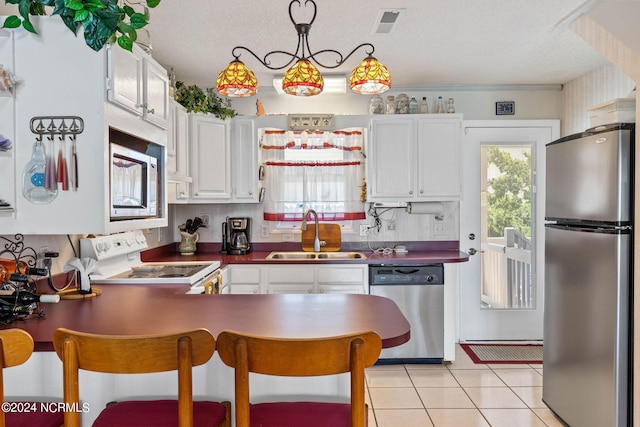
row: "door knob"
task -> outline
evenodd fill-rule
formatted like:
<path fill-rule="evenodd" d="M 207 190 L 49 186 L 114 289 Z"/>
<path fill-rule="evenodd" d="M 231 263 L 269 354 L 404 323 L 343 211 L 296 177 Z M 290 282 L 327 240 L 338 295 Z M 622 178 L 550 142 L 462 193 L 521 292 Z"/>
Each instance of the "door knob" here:
<path fill-rule="evenodd" d="M 477 252 L 477 250 L 473 248 L 469 248 L 471 249 L 468 249 L 468 253 L 472 256 L 476 254 Z"/>

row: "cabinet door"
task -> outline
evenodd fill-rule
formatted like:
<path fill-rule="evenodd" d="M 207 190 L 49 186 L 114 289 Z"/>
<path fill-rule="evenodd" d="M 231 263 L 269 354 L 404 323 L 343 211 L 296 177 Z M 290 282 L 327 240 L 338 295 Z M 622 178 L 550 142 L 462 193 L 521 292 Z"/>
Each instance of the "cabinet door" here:
<path fill-rule="evenodd" d="M 194 201 L 228 200 L 231 196 L 230 173 L 230 134 L 229 123 L 206 115 L 190 115 L 189 147 L 190 151 L 190 170 L 192 179 L 191 190 L 191 196 Z"/>
<path fill-rule="evenodd" d="M 173 119 L 173 134 L 175 143 L 176 175 L 188 177 L 189 175 L 189 168 L 188 170 L 189 158 L 188 146 L 189 138 L 189 117 L 185 108 L 178 104 Z"/>
<path fill-rule="evenodd" d="M 176 112 L 178 104 L 173 101 L 169 105 L 169 113 L 170 117 L 168 129 L 167 141 L 165 154 L 166 158 L 165 160 L 166 174 L 168 176 L 175 175 L 177 170 L 176 153 L 176 149 L 177 139 L 175 133 L 175 120 Z"/>
<path fill-rule="evenodd" d="M 143 118 L 148 121 L 155 124 L 164 129 L 168 128 L 169 114 L 169 98 L 168 93 L 169 89 L 168 76 L 166 70 L 149 58 L 145 58 L 143 63 L 144 67 L 143 91 L 144 95 L 144 111 Z"/>
<path fill-rule="evenodd" d="M 267 293 L 272 294 L 288 294 L 311 293 L 315 293 L 315 268 L 310 264 L 305 266 L 270 266 L 266 268 L 267 280 Z"/>
<path fill-rule="evenodd" d="M 361 265 L 343 265 L 317 266 L 317 280 L 319 293 L 349 293 L 364 294 L 368 293 L 368 265 L 363 264 Z"/>
<path fill-rule="evenodd" d="M 258 163 L 258 147 L 256 130 L 253 119 L 243 119 L 239 118 L 234 120 L 234 124 L 233 143 L 231 144 L 232 184 L 232 191 L 233 201 L 243 203 L 258 202 L 258 179 L 257 175 Z"/>
<path fill-rule="evenodd" d="M 371 140 L 368 146 L 369 161 L 368 166 L 368 184 L 370 188 L 370 201 L 395 199 L 406 200 L 413 198 L 416 186 L 415 181 L 415 125 L 414 120 L 406 118 L 372 120 Z"/>
<path fill-rule="evenodd" d="M 461 177 L 461 162 L 460 145 L 462 128 L 460 119 L 438 119 L 432 120 L 418 119 L 417 158 L 418 179 L 417 198 L 435 198 L 439 200 L 460 197 Z"/>
<path fill-rule="evenodd" d="M 141 51 L 134 48 L 131 52 L 118 47 L 109 46 L 107 49 L 108 55 L 108 74 L 109 78 L 108 91 L 108 100 L 113 103 L 138 115 L 143 115 L 143 110 L 142 84 L 143 76 L 143 55 Z"/>

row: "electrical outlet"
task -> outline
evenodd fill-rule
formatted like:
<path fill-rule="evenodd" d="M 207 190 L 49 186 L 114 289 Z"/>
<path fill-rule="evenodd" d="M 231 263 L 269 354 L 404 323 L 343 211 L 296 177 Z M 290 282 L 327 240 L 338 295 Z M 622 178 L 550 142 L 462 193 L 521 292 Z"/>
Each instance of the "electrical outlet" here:
<path fill-rule="evenodd" d="M 209 226 L 210 220 L 210 215 L 205 213 L 203 213 L 198 216 L 201 218 L 202 222 L 203 225 L 208 226 Z"/>
<path fill-rule="evenodd" d="M 264 238 L 268 238 L 269 236 L 269 228 L 268 224 L 262 224 L 261 227 L 261 237 Z"/>
<path fill-rule="evenodd" d="M 434 236 L 442 236 L 446 234 L 445 227 L 445 220 L 441 219 L 434 218 L 433 225 L 433 232 Z"/>
<path fill-rule="evenodd" d="M 389 219 L 387 225 L 387 230 L 394 231 L 396 230 L 397 224 L 395 219 Z"/>
<path fill-rule="evenodd" d="M 282 239 L 280 239 L 284 242 L 293 242 L 294 240 L 294 234 L 292 233 L 283 233 L 282 235 Z"/>
<path fill-rule="evenodd" d="M 369 227 L 367 224 L 360 224 L 359 229 L 359 235 L 365 237 L 366 237 L 368 233 Z"/>
<path fill-rule="evenodd" d="M 41 246 L 37 257 L 37 267 L 40 268 L 44 268 L 45 266 L 44 259 L 45 261 L 45 253 L 49 252 L 49 247 L 47 246 L 43 246 L 42 248 Z"/>

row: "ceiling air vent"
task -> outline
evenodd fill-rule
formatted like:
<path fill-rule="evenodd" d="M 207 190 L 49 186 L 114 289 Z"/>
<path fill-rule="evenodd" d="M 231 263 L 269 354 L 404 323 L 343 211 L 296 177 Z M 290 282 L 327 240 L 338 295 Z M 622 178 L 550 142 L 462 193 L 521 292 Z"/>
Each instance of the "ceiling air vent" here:
<path fill-rule="evenodd" d="M 401 15 L 404 13 L 405 9 L 381 9 L 374 24 L 372 32 L 375 34 L 389 34 L 398 22 Z"/>

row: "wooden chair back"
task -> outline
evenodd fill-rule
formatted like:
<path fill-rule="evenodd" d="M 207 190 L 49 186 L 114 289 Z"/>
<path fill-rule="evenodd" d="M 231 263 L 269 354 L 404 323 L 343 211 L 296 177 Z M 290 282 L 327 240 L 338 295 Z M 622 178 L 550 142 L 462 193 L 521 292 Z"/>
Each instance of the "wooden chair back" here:
<path fill-rule="evenodd" d="M 341 336 L 311 339 L 288 339 L 254 336 L 232 331 L 224 331 L 218 336 L 217 349 L 220 357 L 225 364 L 235 369 L 235 389 L 236 427 L 246 427 L 250 426 L 250 403 L 249 376 L 250 372 L 268 375 L 297 377 L 302 376 L 319 376 L 351 373 L 351 412 L 352 426 L 365 426 L 365 368 L 374 365 L 379 356 L 382 346 L 381 338 L 375 332 L 365 332 Z"/>
<path fill-rule="evenodd" d="M 4 402 L 4 386 L 3 369 L 9 367 L 20 365 L 28 360 L 33 352 L 34 346 L 34 342 L 30 334 L 20 329 L 6 329 L 0 331 L 0 361 L 2 365 L 2 369 L 0 369 L 0 402 Z M 0 427 L 5 427 L 5 412 L 0 410 Z"/>
<path fill-rule="evenodd" d="M 97 372 L 126 374 L 162 372 L 174 370 L 178 370 L 178 405 L 180 426 L 193 426 L 192 367 L 206 363 L 214 353 L 216 346 L 215 338 L 205 329 L 198 329 L 179 333 L 158 335 L 130 336 L 98 335 L 73 331 L 61 327 L 54 332 L 53 340 L 56 353 L 63 363 L 64 403 L 80 405 L 79 369 Z M 80 427 L 80 413 L 76 411 L 65 412 L 65 427 Z"/>

